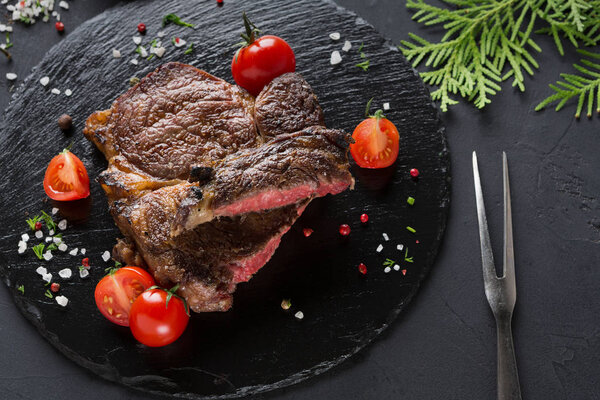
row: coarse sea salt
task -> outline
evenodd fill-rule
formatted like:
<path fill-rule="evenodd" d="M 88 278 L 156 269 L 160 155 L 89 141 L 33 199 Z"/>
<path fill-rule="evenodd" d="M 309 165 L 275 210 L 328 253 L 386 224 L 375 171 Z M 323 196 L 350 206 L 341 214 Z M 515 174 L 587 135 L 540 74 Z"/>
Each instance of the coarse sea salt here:
<path fill-rule="evenodd" d="M 69 4 L 65 1 L 64 0 L 59 2 L 59 7 L 60 7 L 67 10 L 69 9 Z"/>
<path fill-rule="evenodd" d="M 49 261 L 53 258 L 52 252 L 48 251 L 43 254 L 43 256 L 44 260 Z"/>
<path fill-rule="evenodd" d="M 397 246 L 397 250 L 402 251 L 404 247 L 403 244 L 398 244 Z"/>
<path fill-rule="evenodd" d="M 58 95 L 62 92 L 57 88 L 53 88 L 51 91 L 52 94 Z"/>
<path fill-rule="evenodd" d="M 76 256 L 78 252 L 78 248 L 76 248 L 72 249 L 70 252 L 69 250 L 69 255 L 74 256 Z"/>
<path fill-rule="evenodd" d="M 18 254 L 22 254 L 26 251 L 27 247 L 26 243 L 21 241 L 22 242 L 19 242 L 18 250 Z"/>
<path fill-rule="evenodd" d="M 154 50 L 154 54 L 155 54 L 160 58 L 162 58 L 166 50 L 166 48 L 161 46 L 155 49 Z"/>
<path fill-rule="evenodd" d="M 295 318 L 300 319 L 298 320 L 302 320 L 304 317 L 304 315 L 302 311 L 299 311 L 294 314 Z"/>
<path fill-rule="evenodd" d="M 61 295 L 55 297 L 56 302 L 63 307 L 65 307 L 67 306 L 69 301 L 67 297 Z"/>
<path fill-rule="evenodd" d="M 67 221 L 68 220 L 65 219 L 61 220 L 58 224 L 58 228 L 61 230 L 65 230 L 67 227 Z"/>
<path fill-rule="evenodd" d="M 387 101 L 386 103 L 383 103 L 383 108 L 384 110 L 388 110 L 390 109 L 390 105 Z"/>
<path fill-rule="evenodd" d="M 58 250 L 63 251 L 61 252 L 65 252 L 67 250 L 68 246 L 66 244 L 62 243 L 58 246 Z"/>
<path fill-rule="evenodd" d="M 120 58 L 121 56 L 121 54 L 119 50 L 115 49 L 113 49 L 112 52 L 113 57 L 116 58 Z"/>
<path fill-rule="evenodd" d="M 102 255 L 102 258 L 104 262 L 107 262 L 110 258 L 110 253 L 109 251 L 105 251 Z"/>
<path fill-rule="evenodd" d="M 187 43 L 186 41 L 180 38 L 176 38 L 173 40 L 174 46 L 178 48 L 186 45 Z"/>
<path fill-rule="evenodd" d="M 23 242 L 27 242 L 30 238 L 28 234 L 26 233 L 24 234 L 22 234 L 21 238 Z"/>
<path fill-rule="evenodd" d="M 332 65 L 336 65 L 342 62 L 342 58 L 340 54 L 339 51 L 334 51 L 331 53 L 330 64 Z"/>
<path fill-rule="evenodd" d="M 131 58 L 130 63 L 134 65 L 138 65 L 138 60 L 136 59 L 132 59 Z"/>
<path fill-rule="evenodd" d="M 57 244 L 58 244 L 62 242 L 62 239 L 59 237 L 53 237 L 53 242 Z"/>
<path fill-rule="evenodd" d="M 352 47 L 352 45 L 350 41 L 346 40 L 343 47 L 342 46 L 342 50 L 345 52 L 348 52 Z"/>
<path fill-rule="evenodd" d="M 161 31 L 160 30 L 157 34 L 158 37 L 161 38 L 165 36 L 166 34 L 165 32 Z"/>
<path fill-rule="evenodd" d="M 10 81 L 16 80 L 17 78 L 17 74 L 13 73 L 7 73 L 6 75 L 6 79 Z"/>
<path fill-rule="evenodd" d="M 89 276 L 89 272 L 88 270 L 84 268 L 80 268 L 79 273 L 80 278 L 85 278 Z"/>
<path fill-rule="evenodd" d="M 47 243 L 52 241 L 53 239 L 52 237 L 48 236 L 45 238 L 45 242 L 47 242 Z"/>
<path fill-rule="evenodd" d="M 66 89 L 64 93 L 67 97 L 70 97 L 72 95 L 72 91 L 70 89 Z"/>
<path fill-rule="evenodd" d="M 36 269 L 36 273 L 38 273 L 38 274 L 43 276 L 43 275 L 47 274 L 48 271 L 47 270 L 45 267 L 41 267 L 41 266 Z"/>
<path fill-rule="evenodd" d="M 37 230 L 39 231 L 36 231 L 35 236 L 36 238 L 41 239 L 43 236 L 43 232 L 41 230 Z"/>
<path fill-rule="evenodd" d="M 41 78 L 40 81 L 39 81 L 42 86 L 47 86 L 50 80 L 51 79 L 47 76 L 45 76 Z"/>
<path fill-rule="evenodd" d="M 52 229 L 50 229 L 48 233 L 50 236 L 54 235 L 55 233 L 56 232 Z"/>
<path fill-rule="evenodd" d="M 342 37 L 341 36 L 339 32 L 334 32 L 329 34 L 330 39 L 337 41 L 338 40 Z"/>
<path fill-rule="evenodd" d="M 72 277 L 72 273 L 71 269 L 67 268 L 60 270 L 58 273 L 59 276 L 64 279 L 68 279 Z"/>
<path fill-rule="evenodd" d="M 134 43 L 137 45 L 140 45 L 142 41 L 142 37 L 140 36 L 133 36 L 132 38 Z"/>
<path fill-rule="evenodd" d="M 139 49 L 139 56 L 143 58 L 146 58 L 148 56 L 148 52 L 145 47 L 140 46 Z"/>
<path fill-rule="evenodd" d="M 384 273 L 388 273 L 392 270 L 391 269 L 388 265 L 386 268 L 385 266 Z"/>
<path fill-rule="evenodd" d="M 399 271 L 400 270 L 400 266 L 397 264 L 396 263 L 393 267 L 393 268 L 395 271 Z"/>
<path fill-rule="evenodd" d="M 86 250 L 85 248 L 81 248 L 80 253 L 81 255 L 85 255 L 86 254 Z"/>
<path fill-rule="evenodd" d="M 44 280 L 44 281 L 49 283 L 52 279 L 52 275 L 51 273 L 47 273 L 42 275 L 42 280 Z"/>
<path fill-rule="evenodd" d="M 376 250 L 378 253 L 382 251 L 383 249 L 383 245 L 379 244 L 379 245 Z"/>
<path fill-rule="evenodd" d="M 51 214 L 54 215 L 60 210 L 58 208 L 54 207 L 53 209 L 52 207 Z"/>
<path fill-rule="evenodd" d="M 383 233 L 382 235 L 385 241 L 389 241 L 389 237 L 388 237 L 387 233 Z"/>

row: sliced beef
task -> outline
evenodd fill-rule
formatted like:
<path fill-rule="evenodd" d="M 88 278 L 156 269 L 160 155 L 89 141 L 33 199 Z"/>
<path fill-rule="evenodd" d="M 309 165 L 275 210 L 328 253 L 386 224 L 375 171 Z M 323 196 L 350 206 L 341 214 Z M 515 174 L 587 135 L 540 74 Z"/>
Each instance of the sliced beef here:
<path fill-rule="evenodd" d="M 117 258 L 138 262 L 142 259 L 162 285 L 180 284 L 179 293 L 185 297 L 195 311 L 225 311 L 231 306 L 231 295 L 237 282 L 246 281 L 269 260 L 281 239 L 312 198 L 342 191 L 353 184 L 347 160 L 348 134 L 324 128 L 321 109 L 309 85 L 298 74 L 287 74 L 275 80 L 263 90 L 256 101 L 244 91 L 191 66 L 177 63 L 168 63 L 160 67 L 115 101 L 110 109 L 92 114 L 88 119 L 84 133 L 106 156 L 110 166 L 97 178 L 108 196 L 111 213 L 126 239 L 119 242 L 113 251 Z"/>

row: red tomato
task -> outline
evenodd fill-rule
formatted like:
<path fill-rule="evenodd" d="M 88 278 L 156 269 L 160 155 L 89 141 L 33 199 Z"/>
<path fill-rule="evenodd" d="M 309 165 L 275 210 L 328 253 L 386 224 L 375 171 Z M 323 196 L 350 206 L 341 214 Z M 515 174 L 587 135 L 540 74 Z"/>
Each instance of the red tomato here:
<path fill-rule="evenodd" d="M 135 299 L 143 292 L 150 287 L 156 285 L 152 276 L 142 268 L 130 266 L 126 266 L 102 278 L 97 285 L 95 291 L 95 301 L 98 308 L 103 315 L 112 322 L 124 326 L 129 326 L 129 320 L 130 310 Z"/>
<path fill-rule="evenodd" d="M 246 29 L 246 33 L 242 35 L 246 43 L 246 46 L 238 50 L 233 58 L 231 67 L 234 80 L 237 84 L 245 89 L 251 94 L 256 97 L 264 87 L 275 78 L 285 73 L 295 71 L 295 56 L 293 51 L 286 41 L 278 37 L 270 35 L 263 36 L 258 38 L 259 29 L 247 18 L 244 12 L 243 16 Z"/>
<path fill-rule="evenodd" d="M 170 291 L 158 288 L 146 291 L 139 296 L 134 302 L 131 308 L 129 323 L 132 334 L 141 343 L 151 347 L 158 347 L 167 345 L 173 342 L 181 336 L 187 326 L 189 319 L 185 304 L 177 295 L 169 296 L 175 288 Z"/>
<path fill-rule="evenodd" d="M 350 144 L 350 151 L 355 161 L 360 167 L 374 169 L 387 167 L 394 163 L 398 155 L 399 149 L 399 134 L 397 129 L 393 123 L 377 112 L 375 115 L 364 120 L 356 127 L 352 135 L 355 143 Z"/>
<path fill-rule="evenodd" d="M 50 198 L 60 201 L 66 201 L 75 200 L 88 197 L 90 193 L 89 186 L 89 178 L 85 167 L 79 158 L 68 150 L 65 150 L 51 160 L 46 170 L 43 184 L 45 192 Z"/>

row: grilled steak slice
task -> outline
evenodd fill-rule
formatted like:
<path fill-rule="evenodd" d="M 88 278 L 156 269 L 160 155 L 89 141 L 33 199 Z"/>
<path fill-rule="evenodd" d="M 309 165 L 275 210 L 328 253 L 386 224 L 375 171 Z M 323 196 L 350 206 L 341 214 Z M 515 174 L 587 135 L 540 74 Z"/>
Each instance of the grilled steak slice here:
<path fill-rule="evenodd" d="M 98 178 L 108 196 L 111 213 L 126 239 L 118 243 L 113 252 L 118 259 L 137 262 L 143 259 L 161 285 L 180 284 L 179 293 L 187 299 L 194 311 L 225 311 L 231 306 L 231 295 L 237 283 L 248 279 L 269 260 L 282 237 L 312 198 L 342 191 L 353 184 L 347 160 L 348 134 L 322 127 L 323 115 L 310 86 L 297 74 L 287 74 L 275 80 L 263 90 L 255 107 L 254 99 L 244 91 L 193 67 L 177 63 L 169 63 L 160 67 L 115 101 L 110 110 L 95 112 L 88 119 L 84 133 L 106 156 L 110 165 Z M 284 122 L 277 122 L 285 115 L 289 115 Z"/>

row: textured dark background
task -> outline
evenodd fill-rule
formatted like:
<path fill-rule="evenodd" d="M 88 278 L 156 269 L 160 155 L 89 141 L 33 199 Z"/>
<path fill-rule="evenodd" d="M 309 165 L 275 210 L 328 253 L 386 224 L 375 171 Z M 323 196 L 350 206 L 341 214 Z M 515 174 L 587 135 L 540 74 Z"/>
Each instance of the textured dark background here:
<path fill-rule="evenodd" d="M 371 399 L 396 398 L 419 399 L 495 399 L 495 327 L 483 293 L 470 159 L 472 149 L 478 151 L 492 239 L 497 258 L 501 260 L 502 222 L 501 150 L 507 151 L 511 173 L 518 297 L 514 321 L 515 342 L 524 399 L 597 399 L 600 393 L 600 292 L 597 288 L 600 280 L 600 205 L 597 198 L 600 188 L 598 149 L 600 130 L 599 119 L 575 121 L 573 105 L 560 112 L 533 112 L 533 106 L 548 93 L 546 84 L 557 79 L 559 72 L 566 72 L 577 58 L 573 51 L 559 58 L 549 38 L 538 38 L 544 51 L 536 57 L 542 67 L 533 79 L 528 79 L 526 94 L 514 93 L 509 84 L 483 113 L 467 105 L 459 105 L 443 116 L 447 127 L 451 153 L 453 184 L 451 214 L 445 240 L 435 268 L 405 314 L 373 344 L 338 368 L 303 383 L 259 398 L 276 399 Z M 53 349 L 15 309 L 6 289 L 0 288 L 0 399 L 142 399 L 146 397 L 100 379 L 77 367 Z M 0 60 L 0 108 L 5 109 L 10 97 L 4 73 L 14 71 L 21 81 L 51 46 L 60 40 L 52 25 L 40 23 L 28 28 L 17 26 L 14 33 L 13 63 Z M 412 22 L 402 0 L 336 0 L 340 4 L 354 10 L 396 43 L 411 30 L 428 37 L 435 37 Z M 93 0 L 73 0 L 70 11 L 62 13 L 67 31 L 117 2 Z"/>

